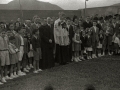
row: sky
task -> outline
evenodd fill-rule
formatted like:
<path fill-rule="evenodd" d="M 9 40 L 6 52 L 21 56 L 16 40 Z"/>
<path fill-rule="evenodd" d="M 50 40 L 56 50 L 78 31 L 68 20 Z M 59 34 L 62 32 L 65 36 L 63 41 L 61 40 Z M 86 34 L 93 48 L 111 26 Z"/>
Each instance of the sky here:
<path fill-rule="evenodd" d="M 40 1 L 49 2 L 53 4 L 55 4 L 66 10 L 77 10 L 81 8 L 84 8 L 85 6 L 85 0 L 38 0 Z M 120 3 L 120 0 L 91 0 L 87 1 L 87 7 L 97 7 L 106 6 L 118 3 Z M 6 4 L 10 2 L 11 1 L 13 0 L 0 0 L 0 4 Z"/>

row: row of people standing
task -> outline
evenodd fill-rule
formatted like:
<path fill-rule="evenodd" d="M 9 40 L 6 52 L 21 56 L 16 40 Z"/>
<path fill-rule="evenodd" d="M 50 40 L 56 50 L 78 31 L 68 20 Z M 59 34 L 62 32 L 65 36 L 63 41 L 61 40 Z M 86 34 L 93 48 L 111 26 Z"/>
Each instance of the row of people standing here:
<path fill-rule="evenodd" d="M 0 47 L 0 71 L 1 79 L 2 83 L 0 83 L 1 84 L 5 83 L 8 81 L 6 80 L 17 78 L 17 77 L 26 75 L 29 71 L 29 70 L 33 68 L 33 73 L 38 73 L 43 70 L 46 69 L 54 67 L 54 65 L 55 65 L 53 52 L 54 48 L 54 37 L 52 31 L 53 33 L 53 27 L 51 24 L 51 19 L 49 18 L 42 20 L 42 24 L 40 27 L 40 24 L 33 23 L 32 24 L 30 20 L 26 20 L 24 24 L 23 24 L 19 22 L 13 23 L 9 23 L 5 28 L 5 25 L 2 21 L 0 27 L 0 42 L 1 40 Z M 15 28 L 16 23 L 17 24 L 19 25 L 19 28 Z M 3 25 L 4 27 L 2 27 Z"/>
<path fill-rule="evenodd" d="M 77 57 L 76 56 L 75 54 L 73 57 L 75 56 L 75 61 L 82 61 L 79 59 L 84 59 L 81 57 L 79 57 L 79 55 L 84 56 L 82 55 L 83 53 L 78 54 L 79 53 L 78 50 L 83 52 L 83 49 L 85 53 L 87 50 L 87 59 L 90 59 L 100 57 L 106 55 L 106 50 L 109 56 L 110 55 L 117 54 L 119 53 L 120 41 L 120 25 L 118 17 L 120 16 L 113 17 L 115 16 L 107 16 L 105 17 L 100 17 L 96 19 L 96 17 L 92 19 L 89 17 L 87 17 L 85 21 L 79 20 L 80 24 L 79 26 L 77 20 L 79 19 L 75 18 L 76 23 L 75 28 L 76 28 L 75 33 L 78 33 L 74 35 L 78 36 L 80 37 L 82 37 L 77 40 L 75 40 L 74 38 L 73 43 L 76 42 L 75 43 L 74 47 L 78 47 L 76 50 L 77 52 L 74 53 L 77 53 Z M 76 43 L 79 43 L 79 46 L 78 45 L 76 46 Z M 75 41 L 80 41 L 78 42 Z M 84 45 L 84 49 L 83 47 Z M 74 49 L 72 50 L 74 51 Z"/>
<path fill-rule="evenodd" d="M 104 17 L 94 17 L 93 19 L 89 17 L 88 17 L 84 20 L 80 20 L 76 17 L 73 18 L 73 22 L 72 21 L 70 17 L 65 18 L 65 14 L 63 13 L 59 13 L 60 17 L 59 19 L 55 21 L 54 34 L 55 41 L 56 47 L 56 61 L 60 63 L 61 64 L 66 64 L 67 62 L 74 61 L 78 62 L 79 61 L 85 60 L 84 54 L 86 54 L 87 58 L 85 59 L 99 58 L 97 57 L 105 56 L 106 54 L 110 55 L 117 54 L 119 53 L 120 41 L 120 30 L 119 15 L 112 15 Z M 71 22 L 73 23 L 69 23 L 69 22 Z M 71 57 L 72 55 L 72 59 Z"/>
<path fill-rule="evenodd" d="M 0 44 L 1 50 L 0 48 L 1 54 L 1 77 L 2 75 L 1 81 L 5 83 L 7 79 L 11 79 L 24 75 L 26 75 L 26 72 L 29 72 L 30 68 L 34 68 L 34 73 L 37 73 L 45 69 L 51 68 L 55 66 L 55 63 L 59 63 L 60 65 L 64 65 L 71 62 L 72 61 L 78 62 L 79 61 L 100 57 L 105 55 L 107 49 L 109 55 L 113 54 L 113 52 L 118 53 L 120 44 L 120 33 L 119 35 L 120 29 L 120 24 L 115 22 L 117 21 L 115 17 L 107 18 L 100 17 L 102 18 L 92 20 L 89 16 L 84 20 L 80 20 L 76 17 L 72 19 L 68 17 L 66 18 L 64 13 L 60 11 L 59 15 L 59 19 L 55 20 L 55 23 L 49 16 L 47 19 L 43 19 L 39 22 L 39 17 L 34 17 L 34 22 L 31 22 L 31 20 L 27 20 L 22 25 L 22 23 L 18 21 L 14 24 L 15 23 L 10 23 L 9 25 L 5 25 L 1 23 L 0 31 L 1 35 L 1 41 L 2 43 Z M 8 76 L 7 71 L 10 71 L 10 77 Z M 10 67 L 10 70 L 7 68 Z"/>

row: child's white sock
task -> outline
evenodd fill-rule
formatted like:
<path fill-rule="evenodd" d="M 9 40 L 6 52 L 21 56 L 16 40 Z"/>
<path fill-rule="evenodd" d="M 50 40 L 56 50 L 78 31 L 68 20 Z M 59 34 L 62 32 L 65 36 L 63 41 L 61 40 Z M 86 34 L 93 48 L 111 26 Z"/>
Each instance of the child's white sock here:
<path fill-rule="evenodd" d="M 26 69 L 29 70 L 30 70 L 30 68 L 27 64 Z"/>
<path fill-rule="evenodd" d="M 32 64 L 30 64 L 30 68 L 34 68 Z"/>
<path fill-rule="evenodd" d="M 29 72 L 29 69 L 28 71 L 25 67 L 23 71 L 25 72 Z"/>

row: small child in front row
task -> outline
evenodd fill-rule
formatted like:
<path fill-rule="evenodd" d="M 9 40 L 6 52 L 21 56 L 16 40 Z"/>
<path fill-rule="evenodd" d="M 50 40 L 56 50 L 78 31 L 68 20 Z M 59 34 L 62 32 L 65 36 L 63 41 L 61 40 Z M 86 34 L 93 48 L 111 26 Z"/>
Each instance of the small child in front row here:
<path fill-rule="evenodd" d="M 8 75 L 7 71 L 8 73 L 8 67 L 10 64 L 9 54 L 8 47 L 8 43 L 9 41 L 5 31 L 0 30 L 0 57 L 1 67 L 0 72 L 1 70 L 0 75 L 1 73 L 1 79 L 2 83 L 6 83 L 6 80 L 9 79 Z"/>
<path fill-rule="evenodd" d="M 17 77 L 19 76 L 15 73 L 18 72 L 16 66 L 16 65 L 18 62 L 18 56 L 17 51 L 18 53 L 18 48 L 16 48 L 15 43 L 15 38 L 16 37 L 13 36 L 9 37 L 9 47 L 8 45 L 9 49 L 10 63 L 11 64 L 10 71 L 10 79 L 12 79 Z"/>
<path fill-rule="evenodd" d="M 86 35 L 84 29 L 83 31 L 82 29 L 80 38 L 82 42 L 81 45 L 81 59 L 84 60 L 85 60 L 84 56 L 83 55 L 85 48 L 85 39 Z"/>
<path fill-rule="evenodd" d="M 98 51 L 97 49 L 98 53 L 98 57 L 104 56 L 100 53 L 102 53 L 103 47 L 103 43 L 104 37 L 103 30 L 100 30 L 99 39 L 99 43 L 97 47 Z"/>
<path fill-rule="evenodd" d="M 24 51 L 22 63 L 23 69 L 23 71 L 27 73 L 27 71 L 28 73 L 30 69 L 28 65 L 29 64 L 28 61 L 28 39 L 26 35 L 26 28 L 22 27 L 21 29 L 23 32 L 21 35 L 23 36 L 24 44 Z"/>
<path fill-rule="evenodd" d="M 78 27 L 75 31 L 74 38 L 73 37 L 74 47 L 74 52 L 75 56 L 74 61 L 76 62 L 81 61 L 79 58 L 79 51 L 81 51 L 81 43 L 82 43 L 80 39 L 80 35 Z"/>
<path fill-rule="evenodd" d="M 33 65 L 33 59 L 34 55 L 33 57 L 33 51 L 31 39 L 32 35 L 29 33 L 27 33 L 28 41 L 28 50 L 29 52 L 28 53 L 29 65 L 30 68 L 34 68 Z"/>
<path fill-rule="evenodd" d="M 34 59 L 33 63 L 34 67 L 34 69 L 33 73 L 40 73 L 38 72 L 43 70 L 39 69 L 39 64 L 41 57 L 41 49 L 39 39 L 39 29 L 35 29 L 34 31 L 33 29 L 33 36 L 31 40 L 32 42 L 33 51 Z"/>
<path fill-rule="evenodd" d="M 88 60 L 93 58 L 91 57 L 92 53 L 92 42 L 91 31 L 88 31 L 88 34 L 86 36 L 86 40 L 85 38 L 86 44 L 87 57 Z"/>

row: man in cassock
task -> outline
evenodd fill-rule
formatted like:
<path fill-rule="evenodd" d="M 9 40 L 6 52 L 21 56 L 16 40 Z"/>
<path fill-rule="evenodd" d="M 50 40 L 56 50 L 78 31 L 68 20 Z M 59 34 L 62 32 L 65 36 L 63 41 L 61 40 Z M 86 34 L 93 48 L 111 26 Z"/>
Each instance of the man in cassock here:
<path fill-rule="evenodd" d="M 61 65 L 65 65 L 67 62 L 69 58 L 69 56 L 68 49 L 69 51 L 68 46 L 70 42 L 69 39 L 69 33 L 67 29 L 67 25 L 65 21 L 65 14 L 62 12 L 60 12 L 59 15 L 59 19 L 56 20 L 54 24 L 54 36 L 56 47 L 56 51 L 55 56 L 56 62 L 57 62 Z"/>
<path fill-rule="evenodd" d="M 43 24 L 40 28 L 41 43 L 42 53 L 42 63 L 41 61 L 42 65 L 42 69 L 46 69 L 54 67 L 54 59 L 53 54 L 54 42 L 54 38 L 51 26 L 50 22 L 51 18 L 47 18 L 47 19 L 48 20 L 44 19 Z"/>

